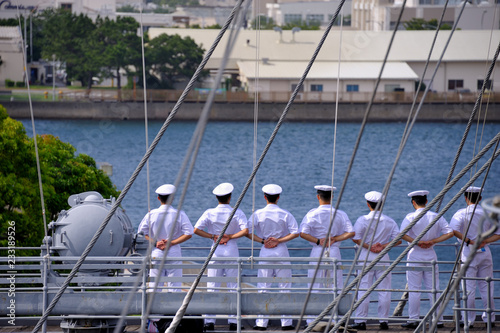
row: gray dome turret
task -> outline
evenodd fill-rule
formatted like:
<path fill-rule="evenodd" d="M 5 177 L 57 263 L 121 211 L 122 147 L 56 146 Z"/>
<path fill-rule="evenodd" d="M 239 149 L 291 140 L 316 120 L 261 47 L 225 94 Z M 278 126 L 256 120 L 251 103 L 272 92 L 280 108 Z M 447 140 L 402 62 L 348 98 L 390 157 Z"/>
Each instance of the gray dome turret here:
<path fill-rule="evenodd" d="M 49 223 L 49 228 L 53 229 L 53 245 L 51 249 L 58 253 L 60 257 L 69 256 L 73 256 L 77 257 L 81 255 L 110 210 L 115 199 L 104 199 L 100 193 L 92 191 L 72 195 L 68 198 L 68 202 L 71 207 L 68 211 L 61 211 L 57 221 Z M 133 239 L 133 230 L 132 225 L 129 219 L 122 209 L 118 208 L 112 217 L 88 256 L 125 256 L 131 248 Z"/>

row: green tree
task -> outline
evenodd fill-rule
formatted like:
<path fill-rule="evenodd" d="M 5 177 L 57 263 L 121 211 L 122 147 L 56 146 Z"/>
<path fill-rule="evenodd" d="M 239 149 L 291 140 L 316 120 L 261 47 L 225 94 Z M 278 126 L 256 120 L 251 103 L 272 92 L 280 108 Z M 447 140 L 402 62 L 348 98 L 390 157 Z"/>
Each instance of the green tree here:
<path fill-rule="evenodd" d="M 16 246 L 41 246 L 44 233 L 43 221 L 34 149 L 34 140 L 28 137 L 22 124 L 8 116 L 4 107 L 0 105 L 0 224 L 3 230 L 7 230 L 9 221 L 14 221 L 16 229 Z M 47 222 L 56 219 L 58 213 L 63 209 L 68 209 L 67 198 L 72 194 L 93 190 L 101 193 L 104 197 L 115 196 L 119 194 L 108 177 L 100 170 L 96 168 L 95 162 L 91 157 L 81 154 L 75 156 L 76 149 L 72 146 L 51 135 L 42 135 L 37 137 Z M 0 240 L 0 246 L 7 246 L 7 240 L 3 236 Z"/>
<path fill-rule="evenodd" d="M 252 29 L 256 30 L 257 29 L 264 30 L 268 30 L 273 29 L 276 25 L 273 19 L 273 18 L 265 16 L 266 15 L 259 15 L 258 17 L 254 18 L 254 19 L 251 24 Z"/>
<path fill-rule="evenodd" d="M 438 20 L 436 19 L 431 19 L 428 21 L 424 20 L 426 19 L 418 18 L 412 18 L 411 20 L 403 23 L 404 26 L 406 30 L 437 30 L 438 24 Z M 446 23 L 443 23 L 440 28 L 440 30 L 451 30 L 452 26 Z"/>
<path fill-rule="evenodd" d="M 203 57 L 204 49 L 196 44 L 192 38 L 188 37 L 182 38 L 178 35 L 173 35 L 161 34 L 148 42 L 145 52 L 147 75 L 148 73 L 148 87 L 165 88 L 172 88 L 175 83 L 192 76 Z"/>
<path fill-rule="evenodd" d="M 196 0 L 153 0 L 150 2 L 152 2 L 160 6 L 164 6 L 165 5 L 171 8 L 175 8 L 178 6 L 198 6 L 200 1 Z"/>
<path fill-rule="evenodd" d="M 299 27 L 302 30 L 319 30 L 320 28 L 320 22 L 316 20 L 309 20 L 308 22 L 306 21 L 297 21 L 288 23 L 282 26 L 283 31 L 284 30 L 291 30 L 295 27 Z"/>
<path fill-rule="evenodd" d="M 124 68 L 129 76 L 136 73 L 129 67 L 134 64 L 134 69 L 141 66 L 141 38 L 136 34 L 140 26 L 133 18 L 127 17 L 117 17 L 116 21 L 105 18 L 98 18 L 96 21 L 98 38 L 104 46 L 104 64 L 107 69 L 106 76 L 116 78 L 118 91 L 122 86 L 121 81 L 120 70 Z"/>
<path fill-rule="evenodd" d="M 82 85 L 90 89 L 92 85 L 92 77 L 99 76 L 104 65 L 105 56 L 104 58 L 105 45 L 104 41 L 98 38 L 97 28 L 90 18 L 83 14 L 77 15 L 63 9 L 55 10 L 50 9 L 43 12 L 42 16 L 45 21 L 43 28 L 44 44 L 42 55 L 45 59 L 51 59 L 53 53 L 58 59 L 66 63 L 66 71 L 69 79 L 81 81 Z"/>

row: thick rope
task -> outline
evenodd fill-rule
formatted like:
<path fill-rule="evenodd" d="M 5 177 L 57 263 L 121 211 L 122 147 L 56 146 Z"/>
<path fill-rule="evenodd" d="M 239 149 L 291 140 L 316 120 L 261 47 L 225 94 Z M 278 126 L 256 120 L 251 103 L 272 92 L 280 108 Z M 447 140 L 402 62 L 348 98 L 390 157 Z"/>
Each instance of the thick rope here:
<path fill-rule="evenodd" d="M 372 286 L 362 298 L 360 298 L 354 306 L 332 330 L 332 332 L 340 326 L 340 323 L 344 322 L 347 316 L 350 316 L 351 314 L 368 296 L 396 266 L 404 257 L 418 242 L 425 234 L 439 219 L 461 196 L 465 190 L 465 186 L 449 203 L 423 231 L 415 239 L 389 267 L 382 275 Z M 431 203 L 428 207 L 424 208 L 424 211 L 398 236 L 396 240 L 400 240 L 413 225 L 437 202 L 436 198 L 444 196 L 444 195 L 465 173 L 464 171 L 459 178 L 459 176 L 455 177 L 452 185 L 445 187 L 435 199 Z M 379 260 L 380 256 L 388 252 L 384 250 L 374 261 L 367 269 L 363 270 L 361 275 L 360 275 L 353 281 L 349 287 L 353 286 L 359 278 L 359 280 L 371 270 Z M 467 184 L 467 186 L 473 183 L 488 166 L 489 162 L 490 163 L 500 155 L 500 152 L 495 154 Z M 466 171 L 473 167 L 475 163 L 469 163 Z"/>
<path fill-rule="evenodd" d="M 148 123 L 147 95 L 147 86 L 146 77 L 145 60 L 144 37 L 143 23 L 142 18 L 143 6 L 141 3 L 140 10 L 140 23 L 141 45 L 142 70 L 143 80 L 143 90 L 144 108 L 145 130 L 145 138 L 146 152 L 149 146 Z M 151 206 L 150 183 L 150 178 L 149 159 L 146 163 L 146 179 L 147 190 L 146 188 L 147 196 L 147 202 L 148 212 L 152 211 L 151 210 Z M 150 216 L 148 213 L 148 231 L 150 235 L 151 233 Z M 151 247 L 151 242 L 148 240 L 148 247 Z"/>
<path fill-rule="evenodd" d="M 402 238 L 414 225 L 419 220 L 424 216 L 426 212 L 430 210 L 435 203 L 448 192 L 475 163 L 494 145 L 496 141 L 500 139 L 500 132 L 483 149 L 474 159 L 470 161 L 466 167 L 435 197 L 427 207 L 423 209 L 421 213 L 403 230 L 400 233 L 385 249 L 381 251 L 377 257 L 347 286 L 343 290 L 341 294 L 335 298 L 333 302 L 327 307 L 322 312 L 306 329 L 304 332 L 310 332 L 313 327 L 328 313 L 337 305 L 341 298 L 347 294 L 367 272 L 374 268 L 377 264 L 390 249 L 396 245 Z M 421 238 L 427 230 L 424 230 L 424 232 L 416 237 L 413 243 L 410 244 L 396 260 L 389 267 L 382 276 L 373 286 L 375 288 L 393 269 L 403 258 L 409 251 Z M 335 326 L 332 330 L 336 330 L 345 319 L 345 315 Z M 357 304 L 363 301 L 369 294 L 368 291 Z M 353 309 L 349 310 L 348 314 L 350 315 L 357 306 L 356 305 Z M 492 157 L 493 159 L 497 157 L 498 153 Z M 428 228 L 432 227 L 432 221 L 428 227 Z M 440 214 L 444 214 L 443 210 Z"/>
<path fill-rule="evenodd" d="M 146 152 L 149 146 L 148 123 L 147 91 L 146 72 L 145 65 L 145 61 L 144 38 L 144 32 L 143 28 L 142 13 L 143 7 L 141 4 L 140 11 L 140 23 L 141 45 L 142 64 L 143 86 L 143 92 L 144 108 L 145 130 L 145 134 Z M 149 159 L 146 164 L 147 184 L 147 193 L 148 213 L 151 209 L 150 194 L 150 180 Z"/>
<path fill-rule="evenodd" d="M 175 186 L 178 187 L 180 183 L 182 175 L 187 167 L 189 161 L 191 157 L 192 152 L 195 148 L 196 142 L 200 132 L 201 124 L 200 126 L 201 118 L 194 133 L 178 175 L 176 179 Z M 240 0 L 235 6 L 218 35 L 212 47 L 207 54 L 204 59 L 208 60 L 208 58 L 213 52 L 225 32 L 236 15 L 243 0 Z M 133 293 L 130 293 L 127 303 L 122 312 L 119 324 L 117 325 L 117 329 L 123 325 L 124 319 L 133 299 Z M 169 236 L 159 270 L 163 268 L 166 256 L 171 245 L 171 241 Z M 177 220 L 181 209 L 184 196 L 182 196 L 179 205 L 177 213 L 174 220 Z M 139 275 L 132 290 L 137 290 L 138 287 L 141 281 Z M 170 207 L 175 195 L 171 195 L 167 203 Z M 153 290 L 156 289 L 161 278 L 159 277 L 156 282 Z M 147 257 L 150 257 L 152 248 L 148 247 L 148 252 Z M 158 227 L 159 228 L 163 227 L 164 220 L 162 220 Z M 146 261 L 144 261 L 142 267 L 143 271 L 145 269 Z M 193 83 L 197 78 L 193 77 L 192 79 Z M 150 307 L 151 301 L 148 305 L 148 310 Z M 187 186 L 189 182 L 186 182 L 185 187 Z M 171 229 L 170 234 L 174 231 Z M 153 298 L 154 294 L 150 297 Z M 201 63 L 207 63 L 205 61 Z M 156 236 L 154 240 L 156 242 Z M 144 325 L 143 321 L 142 325 Z M 205 123 L 206 125 L 206 118 Z"/>
<path fill-rule="evenodd" d="M 417 98 L 419 93 L 427 72 L 428 67 L 430 63 L 432 53 L 434 49 L 437 38 L 440 31 L 440 27 L 444 20 L 444 15 L 448 5 L 449 0 L 446 0 L 444 5 L 440 19 L 435 33 L 426 61 L 423 72 L 419 81 L 419 83 L 412 102 L 406 125 L 403 133 L 406 133 L 410 122 L 411 116 L 416 105 Z M 433 81 L 430 81 L 425 90 L 429 90 L 431 85 L 432 85 Z M 438 67 L 437 65 L 435 71 Z"/>
<path fill-rule="evenodd" d="M 28 93 L 28 99 L 30 111 L 30 116 L 32 127 L 37 170 L 37 174 L 40 196 L 44 233 L 45 238 L 49 237 L 48 236 L 48 232 L 46 218 L 46 213 L 44 201 L 44 193 L 42 183 L 42 179 L 40 162 L 37 139 L 32 101 L 31 94 L 31 90 L 30 83 L 27 70 L 26 47 L 26 35 L 21 38 L 22 56 L 24 69 L 25 81 L 27 87 Z M 22 37 L 21 27 L 21 16 L 19 12 L 19 4 L 16 5 L 18 20 L 19 30 Z M 46 248 L 47 256 L 50 256 L 49 246 L 48 242 L 45 242 Z M 49 261 L 48 261 L 50 266 L 50 259 Z M 54 80 L 54 74 L 53 77 Z"/>
<path fill-rule="evenodd" d="M 59 300 L 73 278 L 77 273 L 84 261 L 95 244 L 124 198 L 130 189 L 142 169 L 161 139 L 163 135 L 190 91 L 199 77 L 202 71 L 228 27 L 234 15 L 234 8 L 233 11 L 223 27 L 217 36 L 212 46 L 206 54 L 193 76 L 184 90 L 178 101 L 172 110 L 156 136 L 148 150 L 141 160 L 139 164 L 134 172 L 100 226 L 77 262 L 57 293 L 47 309 L 42 316 L 35 327 L 32 332 L 37 332 L 45 321 Z"/>
<path fill-rule="evenodd" d="M 453 276 L 459 264 L 464 245 L 464 241 L 462 240 L 457 256 L 454 266 L 451 272 L 449 281 L 446 288 L 440 297 L 441 300 L 443 294 L 448 299 L 442 304 L 447 304 L 451 297 L 451 293 L 455 291 L 456 289 L 455 283 L 451 289 L 450 286 L 452 284 Z M 476 209 L 478 205 L 475 204 L 468 224 L 466 229 L 463 235 L 463 240 L 467 237 Z M 477 247 L 481 242 L 481 235 L 479 235 L 476 240 L 477 244 L 474 244 L 474 248 L 472 252 L 467 261 L 470 262 L 476 255 L 476 251 Z M 491 160 L 482 183 L 481 190 L 478 197 L 480 197 L 486 181 L 490 172 L 493 160 Z M 438 305 L 434 305 L 428 312 L 422 321 L 417 329 L 422 326 L 426 319 L 434 312 Z M 468 267 L 468 265 L 466 265 L 461 267 L 459 272 L 460 280 Z M 438 314 L 435 318 L 440 318 L 444 310 L 444 306 Z M 496 144 L 493 154 L 495 154 L 498 148 L 499 140 Z M 479 230 L 482 230 L 483 223 L 480 223 Z M 433 326 L 438 323 L 437 322 Z"/>
<path fill-rule="evenodd" d="M 228 226 L 252 182 L 278 132 L 287 115 L 289 110 L 302 86 L 304 81 L 325 41 L 327 36 L 333 25 L 333 19 L 332 19 L 321 39 L 303 74 L 289 100 L 281 116 L 262 153 L 249 178 L 232 211 L 228 217 L 227 221 L 221 233 L 217 242 L 218 243 Z M 201 276 L 208 265 L 208 262 L 211 258 L 215 250 L 215 246 L 210 252 L 206 262 L 205 262 L 200 271 L 190 290 L 186 296 L 185 300 L 181 307 L 178 311 L 167 333 L 172 333 L 171 329 L 173 329 L 175 321 L 180 321 L 179 315 L 185 311 L 189 303 L 188 296 L 193 293 L 195 288 L 201 278 Z M 337 16 L 340 8 L 346 0 L 342 0 L 336 13 L 335 16 Z"/>
<path fill-rule="evenodd" d="M 397 32 L 397 28 L 401 20 L 404 9 L 406 5 L 406 0 L 404 0 L 401 7 L 395 27 L 392 33 L 391 37 L 375 86 L 369 103 L 366 110 L 353 152 L 340 193 L 336 205 L 336 210 L 339 207 L 351 169 L 364 132 L 368 119 L 381 79 L 382 74 L 394 41 Z M 349 271 L 346 281 L 347 282 L 353 273 L 354 267 L 361 253 L 362 246 L 360 246 L 356 252 L 355 257 Z M 340 302 L 334 305 L 333 313 L 337 313 Z M 367 234 L 365 234 L 362 240 L 362 245 L 366 240 Z M 344 284 L 341 294 L 345 289 L 346 285 Z M 374 219 L 371 219 L 369 227 L 370 227 Z M 359 288 L 359 284 L 356 288 L 356 293 Z M 386 190 L 382 193 L 386 196 Z M 380 213 L 382 213 L 382 206 L 380 209 Z M 379 219 L 376 221 L 378 227 Z M 390 177 L 388 181 L 392 180 Z"/>
<path fill-rule="evenodd" d="M 494 61 L 490 66 L 490 67 L 483 83 L 482 87 L 471 114 L 467 124 L 466 129 L 464 133 L 453 162 L 447 178 L 445 184 L 447 184 L 451 178 L 455 169 L 457 163 L 462 151 L 474 118 L 476 114 L 484 93 L 486 85 L 490 78 L 495 64 Z M 466 5 L 468 1 L 464 1 L 462 8 L 457 20 L 454 25 L 454 29 L 455 28 Z M 498 47 L 494 57 L 495 60 L 498 56 L 499 48 Z M 440 207 L 441 203 L 440 201 L 437 205 L 436 210 L 438 211 Z"/>
<path fill-rule="evenodd" d="M 305 315 L 305 313 L 312 291 L 322 260 L 324 253 L 326 249 L 327 243 L 325 242 L 322 247 L 322 250 L 316 264 L 315 271 L 310 284 L 301 312 L 296 328 L 295 328 L 297 333 L 299 329 L 301 321 Z M 335 13 L 332 17 L 330 21 L 327 29 L 325 33 L 329 32 L 333 26 L 335 21 L 343 7 L 345 0 L 340 2 Z M 335 134 L 334 139 L 333 158 L 332 165 L 332 175 L 331 186 L 333 186 L 333 177 L 335 157 L 335 146 L 337 117 L 338 103 L 338 90 L 337 92 L 337 103 L 335 119 L 335 126 L 334 130 Z M 330 220 L 329 227 L 327 233 L 326 238 L 329 239 L 331 230 L 336 213 L 336 211 L 332 213 L 333 208 L 330 202 Z M 340 63 L 341 47 L 339 47 L 339 64 L 338 71 L 340 74 Z M 331 197 L 333 200 L 333 187 L 331 193 Z M 339 86 L 339 84 L 337 80 L 337 90 Z M 330 244 L 328 241 L 328 247 Z"/>
<path fill-rule="evenodd" d="M 255 167 L 257 161 L 258 129 L 259 96 L 260 90 L 259 82 L 260 74 L 260 41 L 261 19 L 261 15 L 257 15 L 256 20 L 256 40 L 255 63 L 255 73 L 254 92 L 254 116 L 253 139 L 253 150 L 252 159 L 253 167 Z M 252 216 L 255 211 L 256 203 L 256 179 L 254 178 L 252 186 Z M 251 267 L 253 270 L 254 259 L 254 235 L 252 231 L 251 239 L 251 251 L 250 257 Z M 256 8 L 260 8 L 260 0 L 256 0 Z M 254 229 L 254 217 L 252 217 L 252 230 Z"/>
<path fill-rule="evenodd" d="M 233 212 L 226 222 L 219 235 L 200 271 L 197 277 L 191 286 L 175 316 L 166 332 L 169 333 L 174 333 L 177 327 L 182 319 L 202 276 L 206 269 L 214 253 L 218 246 L 234 215 L 234 209 Z M 232 49 L 236 43 L 239 33 L 241 27 L 251 2 L 248 1 L 245 6 L 243 12 L 239 13 L 238 20 L 231 32 L 226 48 L 214 85 L 217 86 L 221 79 Z M 195 155 L 200 147 L 205 126 L 208 121 L 209 115 L 215 95 L 216 90 L 215 87 L 210 94 L 201 116 L 199 124 L 200 129 L 197 138 Z M 195 156 L 193 159 L 189 173 L 191 173 L 194 166 Z M 165 259 L 166 251 L 165 251 L 163 260 Z M 150 307 L 151 302 L 148 306 L 148 311 Z M 188 182 L 186 180 L 186 188 Z"/>

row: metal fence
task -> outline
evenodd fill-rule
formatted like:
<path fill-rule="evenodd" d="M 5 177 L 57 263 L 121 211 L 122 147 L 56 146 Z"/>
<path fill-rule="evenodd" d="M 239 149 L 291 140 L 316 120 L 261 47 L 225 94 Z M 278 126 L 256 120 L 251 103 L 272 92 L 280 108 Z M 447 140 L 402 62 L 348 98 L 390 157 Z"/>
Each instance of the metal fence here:
<path fill-rule="evenodd" d="M 78 101 L 111 102 L 144 102 L 143 90 L 117 89 L 93 89 L 89 90 L 81 89 L 63 89 L 55 91 L 32 90 L 32 94 L 40 101 Z M 299 92 L 294 103 L 333 103 L 337 101 L 344 103 L 366 103 L 370 101 L 372 92 L 340 92 L 337 97 L 336 92 Z M 479 92 L 429 92 L 426 98 L 425 103 L 475 103 Z M 232 92 L 218 89 L 215 95 L 215 102 L 230 103 L 254 103 L 256 94 L 242 91 Z M 377 92 L 374 102 L 391 104 L 398 103 L 412 103 L 415 93 L 407 92 Z M 147 90 L 147 102 L 176 102 L 182 94 L 183 90 Z M 270 91 L 258 93 L 258 100 L 262 103 L 286 103 L 290 98 L 292 92 L 276 92 Z M 205 102 L 208 95 L 209 89 L 190 91 L 185 102 Z M 500 103 L 500 93 L 488 92 L 483 95 L 484 102 L 495 103 Z M 22 99 L 25 93 L 18 90 L 11 95 L 14 100 Z M 419 102 L 424 93 L 420 93 L 417 101 Z"/>
<path fill-rule="evenodd" d="M 310 280 L 307 276 L 307 270 L 316 268 L 316 264 L 310 264 L 311 257 L 293 257 L 287 258 L 260 258 L 256 257 L 216 258 L 209 268 L 237 268 L 237 277 L 203 277 L 187 313 L 227 319 L 230 315 L 236 315 L 240 331 L 242 319 L 255 319 L 260 314 L 275 320 L 284 316 L 295 319 L 299 319 Z M 129 293 L 133 292 L 133 301 L 128 313 L 129 318 L 141 317 L 143 321 L 147 320 L 144 312 L 155 280 L 148 276 L 148 270 L 140 271 L 145 258 L 136 256 L 123 257 L 89 257 L 52 312 L 52 318 L 90 316 L 100 318 L 117 318 Z M 53 298 L 78 258 L 74 257 L 18 257 L 14 258 L 0 256 L 0 316 L 8 316 L 14 311 L 15 316 L 40 316 Z M 168 292 L 168 287 L 160 286 L 156 293 L 151 318 L 171 318 L 180 306 L 188 289 L 198 274 L 205 257 L 186 257 L 180 258 L 167 258 L 171 260 L 182 260 L 183 277 L 162 277 L 161 282 L 182 282 L 182 292 Z M 319 278 L 315 281 L 324 283 L 330 287 L 314 290 L 304 314 L 315 316 L 332 302 L 338 288 L 335 271 L 341 268 L 346 275 L 353 260 L 342 260 L 342 265 L 335 258 L 325 258 L 321 268 L 334 270 L 332 275 L 325 278 Z M 291 264 L 281 264 L 279 268 L 290 268 L 293 273 L 291 278 L 268 277 L 257 277 L 258 268 L 276 268 L 284 259 Z M 460 318 L 456 311 L 467 310 L 465 294 L 459 291 L 445 313 L 447 317 Z M 431 266 L 407 266 L 403 262 L 393 271 L 393 275 L 403 275 L 408 270 L 434 271 L 437 265 L 452 265 L 454 262 L 436 262 Z M 280 283 L 287 282 L 293 284 L 289 291 L 273 286 L 264 290 L 256 288 L 258 282 Z M 391 301 L 393 305 L 400 302 L 405 291 L 404 287 L 395 288 L 393 283 Z M 350 308 L 353 296 L 352 291 L 342 302 L 335 319 Z M 371 315 L 368 320 L 386 319 L 391 322 L 405 322 L 407 317 L 378 318 Z M 209 291 L 206 282 L 220 282 L 223 286 L 216 292 Z M 491 285 L 500 278 L 486 279 L 489 293 L 495 293 Z M 435 288 L 431 290 L 417 290 L 421 292 L 432 292 L 435 299 L 442 290 Z M 451 271 L 440 269 L 440 275 L 449 278 Z M 235 282 L 238 286 L 234 289 L 224 286 L 228 282 Z M 139 289 L 134 291 L 133 286 L 136 279 L 140 280 Z M 180 268 L 167 261 L 165 268 Z M 486 309 L 476 309 L 491 314 L 493 306 Z M 258 264 L 262 259 L 272 264 Z M 21 253 L 20 247 L 15 253 Z M 231 265 L 226 261 L 235 261 Z M 184 250 L 189 254 L 189 247 Z M 496 269 L 495 276 L 500 273 Z M 433 286 L 439 285 L 434 281 Z M 148 269 L 154 267 L 149 264 Z M 218 264 L 221 259 L 224 263 Z M 500 297 L 495 297 L 496 302 Z"/>

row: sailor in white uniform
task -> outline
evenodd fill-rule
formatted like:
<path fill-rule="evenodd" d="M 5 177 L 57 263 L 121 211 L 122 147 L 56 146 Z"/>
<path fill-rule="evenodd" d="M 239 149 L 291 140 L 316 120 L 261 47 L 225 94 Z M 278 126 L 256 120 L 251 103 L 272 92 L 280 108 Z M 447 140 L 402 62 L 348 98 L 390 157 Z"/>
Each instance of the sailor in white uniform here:
<path fill-rule="evenodd" d="M 168 184 L 164 184 L 156 189 L 161 206 L 159 208 L 151 210 L 142 220 L 137 231 L 142 232 L 147 240 L 151 241 L 156 238 L 156 242 L 155 247 L 152 251 L 153 265 L 159 265 L 163 256 L 165 248 L 169 239 L 171 240 L 171 244 L 167 254 L 167 258 L 166 264 L 182 264 L 182 261 L 172 261 L 168 260 L 169 257 L 181 257 L 182 255 L 180 244 L 191 238 L 193 233 L 193 227 L 187 215 L 182 211 L 179 212 L 177 221 L 174 220 L 178 212 L 178 210 L 167 204 L 169 196 L 174 193 L 176 189 L 174 185 Z M 150 277 L 166 276 L 169 277 L 182 277 L 182 269 L 163 269 L 160 273 L 156 267 L 150 270 Z M 173 291 L 180 292 L 181 282 L 168 282 L 169 291 Z M 172 233 L 171 234 L 172 226 L 174 224 Z M 150 283 L 151 287 L 155 283 Z M 163 285 L 162 282 L 159 286 Z"/>
<path fill-rule="evenodd" d="M 285 258 L 290 257 L 286 243 L 287 242 L 299 236 L 298 225 L 296 220 L 290 212 L 281 208 L 277 205 L 282 189 L 279 185 L 271 184 L 263 186 L 264 197 L 267 203 L 265 207 L 254 212 L 248 221 L 248 227 L 251 232 L 247 237 L 262 244 L 260 253 L 260 257 L 274 257 Z M 275 261 L 260 261 L 259 264 L 275 265 L 277 268 L 267 268 L 258 270 L 258 277 L 270 278 L 272 277 L 291 278 L 292 272 L 290 268 L 282 269 L 279 268 L 280 263 Z M 263 331 L 267 329 L 268 319 L 260 315 L 253 329 Z M 292 324 L 292 319 L 281 319 L 281 330 L 292 330 L 296 328 Z M 266 292 L 266 288 L 270 288 L 273 283 L 263 282 L 258 283 L 259 292 Z M 289 292 L 292 283 L 279 283 L 280 292 Z M 282 262 L 281 264 L 290 264 L 290 262 Z"/>
<path fill-rule="evenodd" d="M 453 236 L 453 231 L 443 217 L 440 217 L 436 224 L 423 236 L 416 246 L 411 249 L 408 254 L 408 261 L 407 266 L 432 266 L 431 261 L 437 261 L 437 256 L 434 247 L 435 244 L 445 241 Z M 432 271 L 413 271 L 407 270 L 407 276 L 408 286 L 409 290 L 420 290 L 423 282 L 426 290 L 433 290 L 433 280 Z M 427 196 L 429 192 L 425 190 L 419 190 L 408 194 L 415 209 L 415 212 L 409 213 L 402 222 L 401 230 L 405 229 L 421 212 L 425 207 L 427 203 Z M 420 292 L 412 291 L 409 294 L 409 321 L 401 326 L 405 328 L 413 329 L 417 327 L 420 314 Z M 435 219 L 437 213 L 429 211 L 407 232 L 403 239 L 410 243 Z M 435 273 L 436 285 L 436 289 L 439 289 L 439 274 L 437 264 Z M 429 298 L 433 303 L 434 296 L 432 292 L 428 292 Z M 427 263 L 412 263 L 411 261 L 422 261 Z M 443 327 L 443 323 L 438 323 L 438 328 Z M 440 297 L 438 292 L 436 298 Z"/>
<path fill-rule="evenodd" d="M 314 187 L 317 191 L 317 197 L 319 206 L 310 210 L 303 219 L 300 226 L 300 236 L 311 243 L 312 247 L 310 258 L 318 258 L 321 254 L 323 246 L 326 244 L 325 255 L 338 259 L 338 265 L 341 265 L 340 243 L 344 240 L 354 237 L 354 233 L 352 225 L 346 213 L 340 210 L 336 210 L 331 206 L 332 192 L 337 188 L 327 185 L 318 185 Z M 321 291 L 317 288 L 332 288 L 331 292 L 343 289 L 343 273 L 341 269 L 336 270 L 336 283 L 333 287 L 325 283 L 314 282 L 312 292 L 317 293 Z M 318 271 L 316 278 L 327 278 L 328 273 L 333 277 L 333 270 L 322 270 Z M 315 269 L 308 269 L 308 277 L 311 278 L 314 276 Z M 331 219 L 335 215 L 328 238 L 327 237 Z M 314 319 L 310 318 L 306 320 L 308 326 Z M 312 261 L 310 265 L 316 265 L 318 261 Z"/>
<path fill-rule="evenodd" d="M 454 214 L 451 220 L 450 225 L 453 230 L 456 237 L 465 242 L 462 252 L 461 259 L 464 263 L 471 254 L 471 250 L 479 234 L 493 227 L 489 219 L 485 219 L 480 231 L 480 222 L 485 213 L 479 203 L 482 198 L 480 194 L 482 189 L 479 187 L 468 187 L 464 194 L 467 207 L 459 210 Z M 488 244 L 496 241 L 500 239 L 500 228 L 495 233 L 483 241 L 475 256 L 466 272 L 465 276 L 469 278 L 480 278 L 484 279 L 493 277 L 493 266 L 492 255 Z M 488 296 L 488 283 L 484 280 L 466 280 L 467 296 L 467 308 L 475 308 L 476 282 L 479 288 L 482 301 L 482 309 L 488 309 L 488 298 L 490 299 L 491 308 L 494 309 L 493 293 Z M 473 326 L 476 316 L 476 311 L 468 311 L 467 318 L 469 327 Z M 482 318 L 484 322 L 488 321 L 487 313 L 483 311 Z M 495 322 L 495 314 L 492 313 L 491 321 Z M 470 225 L 467 234 L 464 234 L 469 223 Z M 462 320 L 465 321 L 465 313 L 462 313 Z M 493 282 L 491 282 L 491 290 L 494 290 Z"/>
<path fill-rule="evenodd" d="M 211 239 L 215 244 L 233 209 L 229 204 L 231 199 L 231 195 L 234 188 L 232 184 L 228 183 L 221 183 L 212 192 L 216 197 L 219 203 L 217 207 L 206 210 L 195 224 L 194 229 L 194 233 L 202 237 Z M 245 214 L 239 209 L 237 209 L 226 230 L 213 256 L 214 258 L 227 257 L 239 257 L 239 252 L 236 239 L 248 235 L 247 220 Z M 238 276 L 237 261 L 211 261 L 210 264 L 224 265 L 228 265 L 228 268 L 213 269 L 209 268 L 207 273 L 208 277 L 234 277 Z M 214 331 L 215 318 L 205 318 L 205 331 Z M 222 284 L 219 282 L 207 282 L 208 291 L 213 292 Z M 237 331 L 237 321 L 235 317 L 228 319 L 230 331 Z M 231 292 L 235 292 L 237 287 L 236 278 L 234 282 L 227 282 L 227 286 Z"/>
<path fill-rule="evenodd" d="M 356 244 L 361 245 L 362 238 L 366 236 L 359 258 L 361 265 L 366 258 L 369 264 L 399 233 L 399 228 L 394 220 L 376 210 L 377 206 L 382 201 L 383 197 L 382 193 L 375 191 L 370 191 L 364 195 L 370 212 L 358 218 L 354 226 L 355 235 L 353 240 Z M 377 270 L 373 269 L 364 276 L 360 283 L 358 294 L 358 300 L 362 297 L 370 286 L 383 274 L 384 270 Z M 388 318 L 390 309 L 391 293 L 388 291 L 378 291 L 378 318 Z M 369 297 L 357 308 L 356 317 L 365 318 L 368 316 L 369 303 Z M 391 289 L 391 273 L 379 283 L 379 288 L 387 290 Z M 356 319 L 355 324 L 350 327 L 359 330 L 366 330 L 366 319 Z M 389 330 L 387 319 L 379 319 L 379 325 L 381 330 Z M 381 259 L 386 262 L 381 262 L 378 266 L 389 266 L 389 256 L 387 254 Z M 360 270 L 357 274 L 361 274 Z"/>

